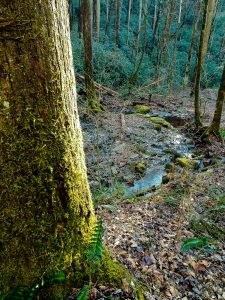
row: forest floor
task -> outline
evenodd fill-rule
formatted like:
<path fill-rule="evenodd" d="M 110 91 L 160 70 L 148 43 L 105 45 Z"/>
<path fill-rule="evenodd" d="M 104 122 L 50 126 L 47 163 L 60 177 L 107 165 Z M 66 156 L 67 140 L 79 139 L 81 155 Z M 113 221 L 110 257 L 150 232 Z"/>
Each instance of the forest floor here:
<path fill-rule="evenodd" d="M 81 121 L 84 134 L 84 142 L 89 179 L 93 193 L 97 216 L 103 220 L 105 231 L 104 241 L 112 256 L 129 270 L 137 280 L 146 286 L 145 297 L 150 300 L 177 299 L 187 300 L 192 299 L 225 299 L 225 228 L 225 145 L 223 140 L 214 136 L 209 143 L 202 143 L 200 135 L 193 131 L 193 102 L 188 90 L 168 95 L 152 95 L 150 100 L 148 95 L 141 97 L 130 96 L 127 100 L 102 96 L 102 102 L 105 108 L 104 112 L 95 116 L 87 115 L 80 99 L 80 109 Z M 97 286 L 93 298 L 104 299 L 132 299 L 131 287 L 124 283 L 124 289 L 113 289 L 109 287 Z M 204 121 L 207 125 L 212 118 L 217 94 L 215 90 L 206 90 L 201 93 L 204 113 Z M 135 104 L 142 104 L 150 106 L 150 112 L 144 116 L 136 113 Z M 179 158 L 185 158 L 194 163 L 192 168 L 186 168 L 179 165 Z M 157 121 L 151 122 L 148 117 L 158 117 L 170 122 L 173 126 Z M 222 128 L 225 128 L 225 114 L 223 114 Z"/>

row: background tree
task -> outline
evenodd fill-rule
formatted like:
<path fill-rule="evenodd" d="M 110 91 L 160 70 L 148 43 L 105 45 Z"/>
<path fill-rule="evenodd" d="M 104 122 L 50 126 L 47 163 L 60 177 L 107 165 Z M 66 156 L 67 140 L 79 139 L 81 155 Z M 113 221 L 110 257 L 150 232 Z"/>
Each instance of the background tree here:
<path fill-rule="evenodd" d="M 91 5 L 92 1 L 90 0 L 82 0 L 83 6 L 83 14 L 82 12 L 83 18 L 83 28 L 84 50 L 84 72 L 86 91 L 86 97 L 87 101 L 88 109 L 92 111 L 97 112 L 101 110 L 101 108 L 97 98 L 96 93 L 95 87 L 93 79 L 92 53 L 92 23 L 91 19 L 92 15 L 92 9 Z"/>
<path fill-rule="evenodd" d="M 81 241 L 89 232 L 95 220 L 86 173 L 82 137 L 77 111 L 76 98 L 76 90 L 71 48 L 68 9 L 67 1 L 55 0 L 36 1 L 30 0 L 16 1 L 1 0 L 0 5 L 0 30 L 1 34 L 0 43 L 0 193 L 1 216 L 0 218 L 1 232 L 0 290 L 3 291 L 19 285 L 30 285 L 35 279 L 39 278 L 45 273 L 57 270 L 66 271 L 71 268 L 73 261 L 82 255 L 81 250 Z"/>
<path fill-rule="evenodd" d="M 174 75 L 175 64 L 176 60 L 177 44 L 178 36 L 181 24 L 181 22 L 182 6 L 183 0 L 180 0 L 179 6 L 179 10 L 177 22 L 177 26 L 174 41 L 173 46 L 173 50 L 172 59 L 170 64 L 169 73 L 169 81 L 170 87 L 173 81 Z"/>
<path fill-rule="evenodd" d="M 168 18 L 167 29 L 165 39 L 165 43 L 164 56 L 163 60 L 164 66 L 165 67 L 167 63 L 168 56 L 168 52 L 170 40 L 170 37 L 171 27 L 174 15 L 175 5 L 175 0 L 171 0 L 170 3 L 169 20 Z"/>
<path fill-rule="evenodd" d="M 100 32 L 100 0 L 96 0 L 96 41 L 99 42 Z"/>
<path fill-rule="evenodd" d="M 129 0 L 128 4 L 127 17 L 127 31 L 126 44 L 128 47 L 129 38 L 130 24 L 131 10 L 132 0 Z"/>
<path fill-rule="evenodd" d="M 207 50 L 210 33 L 213 18 L 215 7 L 215 0 L 205 0 L 204 3 L 204 11 L 203 15 L 202 26 L 200 36 L 198 54 L 198 59 L 196 68 L 195 87 L 195 123 L 197 127 L 201 125 L 200 99 L 199 95 L 200 89 L 200 80 L 201 72 Z"/>
<path fill-rule="evenodd" d="M 134 47 L 134 53 L 138 54 L 137 53 L 139 48 L 139 43 L 141 30 L 142 16 L 143 4 L 143 0 L 139 0 L 139 10 L 138 25 L 137 33 L 135 42 Z"/>
<path fill-rule="evenodd" d="M 184 83 L 184 87 L 187 87 L 188 83 L 188 81 L 190 70 L 191 59 L 194 47 L 194 44 L 197 30 L 199 18 L 201 6 L 201 0 L 199 0 L 197 4 L 195 15 L 194 23 L 193 28 L 191 39 L 191 41 L 189 50 L 186 65 L 185 70 Z"/>
<path fill-rule="evenodd" d="M 118 45 L 119 32 L 120 24 L 120 17 L 121 1 L 123 0 L 115 0 L 115 14 L 114 31 L 114 41 L 115 45 Z"/>
<path fill-rule="evenodd" d="M 217 100 L 216 104 L 216 108 L 214 114 L 213 120 L 211 125 L 209 129 L 210 132 L 214 132 L 218 134 L 219 134 L 220 127 L 222 114 L 223 110 L 225 94 L 225 66 L 224 64 L 223 72 L 221 80 L 220 88 L 219 88 Z"/>

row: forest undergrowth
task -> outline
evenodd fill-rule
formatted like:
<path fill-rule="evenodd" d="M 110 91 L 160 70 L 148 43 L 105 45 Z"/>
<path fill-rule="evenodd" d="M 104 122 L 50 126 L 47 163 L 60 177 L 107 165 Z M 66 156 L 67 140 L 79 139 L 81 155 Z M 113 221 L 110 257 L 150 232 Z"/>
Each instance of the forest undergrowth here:
<path fill-rule="evenodd" d="M 113 102 L 107 101 L 102 94 L 102 100 L 105 110 L 100 117 L 99 126 L 99 155 L 101 155 L 101 148 L 103 131 L 101 129 L 110 124 L 114 133 L 114 144 L 126 145 L 130 150 L 133 146 L 121 134 L 121 126 L 124 126 L 123 133 L 130 129 L 129 134 L 144 128 L 145 123 L 138 124 L 137 119 L 129 118 L 136 103 L 148 104 L 152 114 L 169 112 L 177 116 L 188 116 L 188 121 L 175 129 L 176 134 L 186 134 L 194 143 L 194 159 L 199 161 L 197 169 L 181 167 L 174 159 L 171 164 L 172 166 L 163 179 L 163 183 L 158 187 L 153 187 L 149 193 L 127 196 L 122 182 L 113 189 L 101 186 L 103 192 L 94 193 L 97 217 L 103 220 L 105 231 L 104 241 L 114 258 L 127 268 L 140 282 L 146 286 L 145 297 L 150 300 L 155 299 L 225 299 L 224 285 L 225 257 L 224 231 L 225 187 L 224 175 L 225 171 L 225 152 L 222 128 L 221 137 L 213 137 L 209 143 L 202 142 L 199 136 L 194 134 L 189 122 L 193 116 L 192 101 L 187 91 L 177 91 L 168 95 L 154 95 L 150 101 L 147 97 L 131 98 L 123 103 L 118 99 Z M 96 298 L 127 299 L 132 298 L 132 287 L 123 283 L 123 289 L 114 289 L 100 285 L 95 287 Z M 202 94 L 205 103 L 204 114 L 204 119 L 207 125 L 212 117 L 214 100 L 212 90 L 205 90 Z M 153 127 L 155 134 L 159 136 L 159 140 L 171 130 L 161 125 L 161 129 Z M 141 148 L 142 140 L 139 136 L 139 160 L 153 154 Z M 103 171 L 99 170 L 99 176 L 106 170 L 110 159 L 105 160 L 102 156 Z M 88 148 L 88 134 L 89 128 L 84 131 L 85 149 Z M 120 168 L 130 161 L 117 158 Z M 90 159 L 90 153 L 86 149 L 87 164 L 91 166 Z M 88 123 L 95 122 L 91 119 L 83 121 L 83 125 Z M 113 154 L 123 156 L 121 153 L 117 153 L 106 149 Z M 142 139 L 147 140 L 148 136 L 146 132 Z M 121 112 L 125 120 L 121 122 Z M 157 152 L 152 160 L 157 160 Z M 131 150 L 128 155 L 135 156 Z M 145 176 L 139 173 L 139 177 Z M 116 173 L 117 179 L 121 180 Z"/>

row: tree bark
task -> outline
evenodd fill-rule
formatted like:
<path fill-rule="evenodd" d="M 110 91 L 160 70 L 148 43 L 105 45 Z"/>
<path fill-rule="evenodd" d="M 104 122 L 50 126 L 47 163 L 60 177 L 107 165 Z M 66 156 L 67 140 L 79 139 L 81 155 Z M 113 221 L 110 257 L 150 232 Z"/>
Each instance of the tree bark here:
<path fill-rule="evenodd" d="M 162 4 L 161 0 L 159 1 L 159 5 L 156 19 L 156 24 L 155 24 L 153 32 L 151 41 L 149 49 L 149 52 L 151 55 L 154 48 L 155 40 L 156 40 L 157 30 L 159 30 L 159 26 L 161 18 L 161 14 L 162 14 L 161 12 Z"/>
<path fill-rule="evenodd" d="M 115 0 L 115 15 L 114 32 L 114 41 L 115 45 L 118 45 L 119 30 L 120 24 L 120 10 L 121 0 Z"/>
<path fill-rule="evenodd" d="M 201 6 L 201 0 L 199 0 L 198 3 L 195 14 L 195 20 L 192 33 L 191 41 L 189 50 L 188 55 L 187 61 L 185 69 L 184 83 L 184 87 L 187 87 L 188 83 L 188 80 L 190 71 L 190 67 L 191 59 L 194 47 L 194 43 L 197 30 L 199 18 Z"/>
<path fill-rule="evenodd" d="M 175 0 L 171 0 L 169 16 L 167 27 L 167 29 L 165 41 L 165 49 L 163 63 L 164 63 L 164 67 L 166 66 L 168 58 L 168 53 L 170 41 L 170 37 L 171 27 L 174 15 L 175 7 Z"/>
<path fill-rule="evenodd" d="M 30 0 L 16 1 L 1 0 L 0 5 L 0 145 L 0 195 L 1 215 L 0 219 L 1 233 L 0 290 L 4 291 L 19 285 L 30 285 L 35 279 L 40 278 L 45 273 L 59 270 L 67 272 L 74 260 L 78 261 L 81 254 L 81 242 L 87 234 L 95 221 L 89 188 L 87 179 L 82 137 L 77 109 L 75 80 L 73 66 L 67 1 L 59 0 L 34 1 Z"/>
<path fill-rule="evenodd" d="M 105 31 L 105 36 L 109 34 L 109 27 L 111 19 L 113 8 L 112 10 L 113 6 L 113 0 L 109 0 L 109 4 L 107 5 L 109 5 L 109 9 L 106 20 Z"/>
<path fill-rule="evenodd" d="M 128 4 L 127 19 L 127 33 L 126 42 L 126 46 L 128 46 L 129 40 L 130 23 L 131 11 L 132 0 L 129 0 Z"/>
<path fill-rule="evenodd" d="M 82 0 L 79 0 L 79 10 L 78 15 L 79 13 L 78 18 L 78 35 L 80 39 L 83 32 L 83 7 Z"/>
<path fill-rule="evenodd" d="M 86 92 L 86 96 L 88 109 L 89 110 L 96 112 L 101 111 L 100 103 L 98 101 L 94 84 L 93 77 L 92 53 L 92 29 L 91 22 L 92 10 L 91 6 L 92 0 L 82 0 L 83 2 L 83 27 L 84 49 L 84 72 Z"/>
<path fill-rule="evenodd" d="M 166 31 L 167 24 L 168 18 L 168 11 L 169 1 L 167 0 L 164 5 L 164 9 L 163 13 L 164 17 L 164 23 L 161 36 L 160 35 L 160 27 L 159 25 L 158 37 L 157 54 L 155 70 L 155 79 L 157 80 L 159 79 L 160 71 L 161 60 L 162 52 L 164 44 L 164 42 Z"/>
<path fill-rule="evenodd" d="M 139 43 L 141 30 L 142 14 L 143 0 L 139 0 L 139 11 L 138 24 L 138 28 L 137 32 L 136 39 L 134 47 L 134 51 L 137 55 L 137 53 L 139 49 Z"/>
<path fill-rule="evenodd" d="M 99 42 L 100 32 L 100 0 L 96 0 L 96 41 Z"/>
<path fill-rule="evenodd" d="M 146 2 L 144 10 L 143 30 L 143 35 L 144 33 L 143 40 L 142 51 L 141 56 L 134 73 L 130 79 L 129 81 L 130 85 L 134 85 L 136 83 L 141 67 L 145 52 L 146 46 L 147 28 L 147 14 L 148 10 L 149 0 L 146 0 Z"/>
<path fill-rule="evenodd" d="M 183 0 L 180 0 L 179 11 L 178 19 L 177 24 L 176 32 L 174 41 L 173 46 L 173 53 L 171 62 L 170 66 L 169 75 L 169 85 L 171 86 L 173 82 L 174 74 L 174 70 L 176 63 L 176 57 L 177 45 L 178 35 L 180 28 L 181 20 L 182 8 Z"/>
<path fill-rule="evenodd" d="M 201 72 L 207 50 L 212 21 L 214 13 L 215 5 L 215 0 L 204 0 L 204 4 L 205 3 L 203 16 L 202 25 L 200 36 L 199 46 L 198 53 L 198 60 L 196 70 L 195 87 L 194 92 L 195 90 L 195 121 L 196 127 L 197 127 L 201 126 L 201 122 L 200 101 L 199 97 L 200 87 L 200 82 Z"/>
<path fill-rule="evenodd" d="M 222 75 L 220 87 L 218 93 L 217 101 L 216 104 L 216 108 L 214 114 L 213 120 L 211 125 L 210 127 L 210 131 L 218 134 L 220 129 L 221 120 L 223 109 L 225 94 L 225 64 L 224 66 L 223 73 Z"/>

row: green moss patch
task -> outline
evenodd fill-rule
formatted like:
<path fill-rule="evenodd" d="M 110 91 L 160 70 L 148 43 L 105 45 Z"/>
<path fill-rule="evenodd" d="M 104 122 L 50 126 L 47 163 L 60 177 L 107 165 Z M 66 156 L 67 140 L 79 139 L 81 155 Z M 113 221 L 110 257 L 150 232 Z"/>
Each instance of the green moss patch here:
<path fill-rule="evenodd" d="M 186 158 L 182 157 L 184 158 L 177 158 L 176 161 L 177 164 L 184 168 L 193 169 L 195 169 L 197 165 L 197 162 L 195 161 L 190 160 L 192 159 Z"/>
<path fill-rule="evenodd" d="M 135 108 L 138 113 L 145 114 L 150 112 L 151 111 L 151 107 L 150 106 L 142 105 L 136 105 Z"/>

